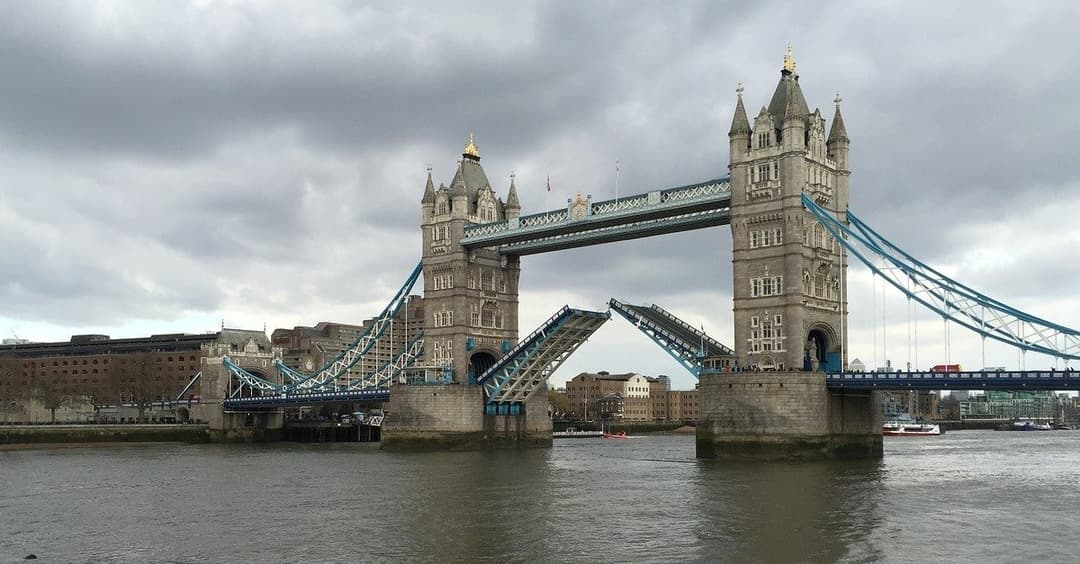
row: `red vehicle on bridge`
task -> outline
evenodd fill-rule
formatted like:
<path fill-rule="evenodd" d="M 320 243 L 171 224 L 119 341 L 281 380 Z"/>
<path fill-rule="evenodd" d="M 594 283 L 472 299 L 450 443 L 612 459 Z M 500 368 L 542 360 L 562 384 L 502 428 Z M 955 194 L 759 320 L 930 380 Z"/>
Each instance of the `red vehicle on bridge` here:
<path fill-rule="evenodd" d="M 937 373 L 942 373 L 961 372 L 962 370 L 960 364 L 943 364 L 931 367 L 931 371 Z"/>

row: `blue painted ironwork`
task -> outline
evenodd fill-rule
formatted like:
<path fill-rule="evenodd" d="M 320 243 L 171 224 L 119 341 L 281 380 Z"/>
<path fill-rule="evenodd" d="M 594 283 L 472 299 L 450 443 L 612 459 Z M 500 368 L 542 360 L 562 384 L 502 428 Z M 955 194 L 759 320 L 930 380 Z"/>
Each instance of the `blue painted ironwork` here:
<path fill-rule="evenodd" d="M 229 373 L 233 374 L 241 383 L 261 392 L 280 393 L 283 391 L 283 385 L 272 382 L 242 368 L 233 362 L 230 357 L 224 356 L 222 360 L 223 365 Z"/>
<path fill-rule="evenodd" d="M 466 248 L 498 247 L 500 253 L 506 255 L 525 255 L 714 226 L 727 224 L 730 220 L 730 179 L 725 177 L 696 184 L 588 204 L 587 210 L 576 218 L 570 213 L 573 203 L 564 209 L 550 211 L 497 222 L 467 226 L 461 244 Z"/>
<path fill-rule="evenodd" d="M 306 374 L 285 366 L 279 359 L 274 366 L 293 382 L 285 388 L 291 391 L 321 389 L 333 389 L 336 381 L 367 354 L 389 328 L 400 310 L 407 302 L 410 291 L 422 273 L 422 263 L 418 263 L 406 281 L 383 311 L 353 343 L 320 369 L 310 374 Z"/>
<path fill-rule="evenodd" d="M 826 375 L 826 387 L 834 389 L 869 390 L 938 390 L 947 389 L 972 390 L 1080 390 L 1080 371 L 1009 371 L 918 372 L 830 373 Z"/>
<path fill-rule="evenodd" d="M 407 343 L 402 351 L 393 359 L 386 363 L 376 371 L 337 389 L 342 390 L 366 390 L 388 388 L 394 383 L 395 379 L 399 379 L 400 383 L 405 384 L 404 372 L 411 367 L 423 353 L 424 341 L 423 332 L 420 332 Z"/>
<path fill-rule="evenodd" d="M 733 358 L 734 352 L 728 347 L 655 304 L 649 307 L 622 303 L 613 297 L 609 302 L 610 308 L 633 324 L 643 333 L 660 346 L 695 377 L 699 377 L 702 373 L 715 368 L 708 360 L 722 357 Z"/>
<path fill-rule="evenodd" d="M 549 376 L 610 317 L 610 313 L 577 309 L 564 306 L 536 330 L 521 341 L 478 378 L 477 382 L 485 387 L 488 413 L 510 413 L 513 408 L 496 406 L 524 403 L 537 391 L 545 387 Z"/>
<path fill-rule="evenodd" d="M 180 401 L 183 397 L 194 385 L 202 376 L 202 372 L 198 371 L 192 378 L 186 386 L 180 391 L 176 397 L 176 401 Z"/>
<path fill-rule="evenodd" d="M 385 401 L 389 399 L 390 389 L 374 389 L 369 390 L 320 391 L 295 393 L 284 393 L 277 395 L 268 395 L 252 397 L 228 398 L 223 401 L 223 408 L 227 411 L 238 411 L 300 405 L 315 405 L 338 402 L 367 401 Z"/>
<path fill-rule="evenodd" d="M 1029 351 L 1033 351 L 1068 360 L 1080 360 L 1080 332 L 1018 310 L 958 282 L 914 258 L 870 228 L 850 211 L 846 212 L 847 226 L 803 193 L 803 204 L 815 219 L 852 254 L 905 295 L 942 316 L 986 337 Z"/>

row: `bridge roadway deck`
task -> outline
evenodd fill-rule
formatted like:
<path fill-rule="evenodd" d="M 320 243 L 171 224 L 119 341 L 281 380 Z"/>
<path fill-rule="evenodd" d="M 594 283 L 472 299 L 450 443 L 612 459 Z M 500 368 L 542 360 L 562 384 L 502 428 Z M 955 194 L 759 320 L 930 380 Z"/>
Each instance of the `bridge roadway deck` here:
<path fill-rule="evenodd" d="M 715 339 L 685 324 L 685 322 L 680 323 L 673 315 L 663 310 L 653 309 L 659 306 L 651 307 L 622 303 L 623 307 L 646 319 L 681 342 L 695 354 L 718 355 L 726 355 L 733 354 L 733 351 Z M 709 350 L 701 351 L 702 340 Z"/>
<path fill-rule="evenodd" d="M 1050 371 L 969 371 L 941 373 L 937 372 L 846 373 L 831 373 L 826 375 L 826 386 L 832 389 L 872 390 L 941 390 L 945 389 L 1018 391 L 1031 390 L 1080 390 L 1080 372 L 1048 370 Z"/>
<path fill-rule="evenodd" d="M 312 393 L 299 393 L 225 399 L 222 403 L 225 411 L 242 411 L 250 409 L 261 409 L 277 407 L 311 405 L 341 402 L 364 401 L 387 401 L 391 392 L 387 389 L 375 389 L 373 390 L 356 390 Z"/>

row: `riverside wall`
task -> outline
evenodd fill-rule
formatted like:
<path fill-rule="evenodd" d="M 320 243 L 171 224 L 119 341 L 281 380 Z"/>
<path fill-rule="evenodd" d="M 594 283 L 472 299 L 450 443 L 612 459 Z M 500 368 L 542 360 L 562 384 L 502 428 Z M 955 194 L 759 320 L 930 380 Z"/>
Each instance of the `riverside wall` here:
<path fill-rule="evenodd" d="M 830 390 L 826 388 L 824 374 L 809 372 L 733 372 L 702 375 L 699 385 L 700 416 L 697 428 L 697 457 L 702 458 L 778 460 L 791 459 L 881 458 L 882 446 L 880 407 L 874 392 Z"/>
<path fill-rule="evenodd" d="M 0 426 L 0 445 L 48 443 L 69 443 L 73 444 L 86 443 L 126 442 L 169 442 L 202 443 L 210 442 L 211 438 L 208 426 L 197 424 L 78 424 L 76 425 L 10 425 Z"/>
<path fill-rule="evenodd" d="M 388 414 L 382 425 L 382 448 L 389 450 L 427 449 L 434 450 L 475 450 L 493 448 L 543 448 L 552 446 L 552 424 L 547 411 L 547 392 L 536 393 L 525 406 L 525 413 L 521 415 L 484 415 L 483 387 L 473 385 L 448 384 L 447 385 L 395 386 L 387 409 Z"/>

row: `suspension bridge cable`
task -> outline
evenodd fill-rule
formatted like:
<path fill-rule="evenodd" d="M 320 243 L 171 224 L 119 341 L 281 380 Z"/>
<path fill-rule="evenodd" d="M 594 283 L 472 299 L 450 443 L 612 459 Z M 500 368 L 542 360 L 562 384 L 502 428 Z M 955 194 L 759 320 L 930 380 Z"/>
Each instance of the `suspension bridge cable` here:
<path fill-rule="evenodd" d="M 877 276 L 876 271 L 872 271 L 872 312 L 873 340 L 874 370 L 876 373 L 877 369 L 880 365 L 877 352 L 878 343 L 877 326 Z"/>
<path fill-rule="evenodd" d="M 1020 311 L 971 289 L 919 261 L 883 237 L 848 211 L 845 218 L 850 225 L 841 222 L 833 213 L 823 209 L 804 193 L 802 199 L 805 208 L 844 246 L 861 261 L 899 290 L 906 293 L 905 285 L 899 282 L 901 277 L 908 277 L 914 285 L 909 296 L 928 309 L 959 324 L 965 328 L 1018 348 L 1070 359 L 1080 359 L 1080 332 Z M 892 265 L 887 271 L 881 271 L 875 261 L 868 255 L 884 258 Z M 987 313 L 985 318 L 980 317 L 980 306 L 985 306 Z"/>

